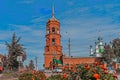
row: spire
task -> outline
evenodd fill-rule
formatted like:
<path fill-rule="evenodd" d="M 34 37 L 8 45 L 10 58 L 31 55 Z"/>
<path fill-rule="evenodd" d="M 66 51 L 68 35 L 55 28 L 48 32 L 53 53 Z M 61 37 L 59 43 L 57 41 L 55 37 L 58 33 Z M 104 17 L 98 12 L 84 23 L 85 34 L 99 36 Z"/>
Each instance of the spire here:
<path fill-rule="evenodd" d="M 99 35 L 98 40 L 101 41 L 102 40 L 102 36 L 100 31 L 99 30 Z"/>
<path fill-rule="evenodd" d="M 54 5 L 52 5 L 52 17 L 47 21 L 55 21 L 59 22 L 60 21 L 56 19 L 54 15 Z"/>
<path fill-rule="evenodd" d="M 52 5 L 52 18 L 54 18 L 54 5 Z"/>

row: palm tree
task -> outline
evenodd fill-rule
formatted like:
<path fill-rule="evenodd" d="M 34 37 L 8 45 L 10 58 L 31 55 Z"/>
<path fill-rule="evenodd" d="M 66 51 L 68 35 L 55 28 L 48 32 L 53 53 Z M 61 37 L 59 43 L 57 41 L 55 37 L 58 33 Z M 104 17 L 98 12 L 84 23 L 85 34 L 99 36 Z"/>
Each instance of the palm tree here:
<path fill-rule="evenodd" d="M 12 40 L 10 44 L 7 42 L 6 43 L 8 50 L 8 56 L 7 65 L 9 69 L 18 69 L 19 63 L 18 65 L 17 56 L 22 56 L 22 60 L 23 62 L 26 58 L 26 56 L 25 47 L 24 49 L 22 44 L 19 44 L 19 42 L 21 38 L 20 36 L 17 40 L 16 35 L 17 34 L 13 33 Z"/>

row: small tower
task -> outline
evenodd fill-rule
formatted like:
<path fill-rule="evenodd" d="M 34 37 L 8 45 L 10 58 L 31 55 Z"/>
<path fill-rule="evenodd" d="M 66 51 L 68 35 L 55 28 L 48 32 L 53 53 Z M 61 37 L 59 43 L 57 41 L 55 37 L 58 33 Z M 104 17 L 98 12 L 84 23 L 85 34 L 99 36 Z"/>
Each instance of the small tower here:
<path fill-rule="evenodd" d="M 94 52 L 91 45 L 90 48 L 90 56 L 98 57 L 102 57 L 101 56 L 104 51 L 104 47 L 105 43 L 104 45 L 103 40 L 100 34 L 98 38 L 98 39 L 95 43 L 95 48 Z"/>
<path fill-rule="evenodd" d="M 104 53 L 104 44 L 101 36 L 99 34 L 98 40 L 99 41 L 95 42 L 95 47 L 96 45 L 95 50 L 96 57 L 101 57 L 102 53 L 103 51 Z"/>
<path fill-rule="evenodd" d="M 47 21 L 46 28 L 46 44 L 44 54 L 44 66 L 45 68 L 49 68 L 50 67 L 50 63 L 54 60 L 52 59 L 55 58 L 60 61 L 61 61 L 62 53 L 61 39 L 60 30 L 60 22 L 55 18 L 54 13 L 54 5 L 52 8 L 52 18 Z"/>
<path fill-rule="evenodd" d="M 94 52 L 93 51 L 92 45 L 90 45 L 90 56 L 93 56 Z"/>

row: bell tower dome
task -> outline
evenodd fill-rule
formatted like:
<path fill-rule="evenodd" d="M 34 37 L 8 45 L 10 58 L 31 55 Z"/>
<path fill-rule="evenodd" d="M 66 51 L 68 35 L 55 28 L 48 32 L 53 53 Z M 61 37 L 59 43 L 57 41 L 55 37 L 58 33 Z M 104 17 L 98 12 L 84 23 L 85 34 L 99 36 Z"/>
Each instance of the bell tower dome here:
<path fill-rule="evenodd" d="M 47 21 L 46 28 L 46 37 L 45 35 L 46 39 L 46 42 L 44 54 L 44 66 L 45 68 L 49 68 L 50 66 L 51 61 L 52 63 L 54 56 L 57 60 L 61 60 L 62 52 L 61 40 L 60 29 L 60 24 L 59 20 L 56 19 L 54 15 L 54 5 L 52 8 L 52 18 Z"/>

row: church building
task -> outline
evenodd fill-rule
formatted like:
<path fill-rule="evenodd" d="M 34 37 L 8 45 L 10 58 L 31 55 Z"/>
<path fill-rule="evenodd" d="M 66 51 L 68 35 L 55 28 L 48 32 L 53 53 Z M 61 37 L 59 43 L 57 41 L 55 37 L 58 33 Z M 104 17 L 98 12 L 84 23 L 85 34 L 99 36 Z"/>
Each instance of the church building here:
<path fill-rule="evenodd" d="M 46 33 L 45 38 L 46 36 L 46 43 L 44 53 L 44 68 L 47 69 L 51 67 L 51 65 L 51 64 L 56 63 L 62 65 L 62 66 L 68 64 L 76 64 L 89 63 L 93 63 L 97 61 L 99 61 L 102 59 L 99 57 L 72 57 L 64 55 L 63 56 L 62 49 L 61 41 L 60 26 L 60 21 L 55 18 L 54 11 L 54 7 L 52 7 L 52 17 L 47 21 L 46 28 Z M 53 68 L 54 68 L 54 64 L 52 67 Z"/>

